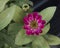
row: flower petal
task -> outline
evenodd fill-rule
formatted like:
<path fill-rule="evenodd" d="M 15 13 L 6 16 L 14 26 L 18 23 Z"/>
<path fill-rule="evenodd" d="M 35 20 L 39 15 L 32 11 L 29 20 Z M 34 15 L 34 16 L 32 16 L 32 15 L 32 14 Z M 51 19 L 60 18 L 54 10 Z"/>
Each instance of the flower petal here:
<path fill-rule="evenodd" d="M 28 18 L 26 17 L 23 19 L 25 24 L 29 24 Z"/>
<path fill-rule="evenodd" d="M 42 24 L 45 24 L 47 22 L 44 20 L 42 20 Z"/>
<path fill-rule="evenodd" d="M 29 30 L 27 31 L 26 32 L 27 35 L 31 35 L 33 33 Z"/>
<path fill-rule="evenodd" d="M 45 28 L 44 27 L 44 25 L 41 25 L 41 29 Z"/>
<path fill-rule="evenodd" d="M 24 28 L 25 29 L 27 30 L 31 28 L 30 27 L 29 25 L 25 25 Z"/>
<path fill-rule="evenodd" d="M 31 23 L 32 20 L 34 20 L 33 15 L 34 14 L 28 14 L 28 19 Z"/>
<path fill-rule="evenodd" d="M 34 17 L 38 16 L 38 12 L 33 12 L 33 17 L 36 18 Z"/>

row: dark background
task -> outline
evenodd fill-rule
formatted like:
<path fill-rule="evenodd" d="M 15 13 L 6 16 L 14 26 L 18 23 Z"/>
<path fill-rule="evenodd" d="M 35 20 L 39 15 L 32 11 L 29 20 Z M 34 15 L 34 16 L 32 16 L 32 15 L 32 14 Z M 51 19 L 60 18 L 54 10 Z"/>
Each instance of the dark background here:
<path fill-rule="evenodd" d="M 55 35 L 59 37 L 60 37 L 60 0 L 30 0 L 33 1 L 34 5 L 33 9 L 34 7 L 34 11 L 40 11 L 47 7 L 52 6 L 56 6 L 57 8 L 56 13 L 55 11 L 54 17 L 50 20 L 51 26 L 51 28 L 49 32 L 48 33 Z M 56 46 L 51 47 L 53 48 L 60 48 L 60 45 Z"/>

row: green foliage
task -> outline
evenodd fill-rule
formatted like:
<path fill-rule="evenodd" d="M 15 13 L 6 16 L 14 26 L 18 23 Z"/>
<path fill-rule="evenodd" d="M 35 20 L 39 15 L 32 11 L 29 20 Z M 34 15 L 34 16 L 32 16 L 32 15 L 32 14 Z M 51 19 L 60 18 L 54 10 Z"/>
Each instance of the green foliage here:
<path fill-rule="evenodd" d="M 5 34 L 1 33 L 2 32 L 6 32 L 4 30 L 2 31 L 0 31 L 0 48 L 2 48 L 4 45 L 5 44 L 4 37 Z"/>
<path fill-rule="evenodd" d="M 22 23 L 23 19 L 23 18 L 26 14 L 19 6 L 17 10 L 16 8 L 16 11 L 14 15 L 13 20 L 14 21 L 17 23 Z"/>
<path fill-rule="evenodd" d="M 15 23 L 13 23 L 9 25 L 8 30 L 8 35 L 10 35 L 14 40 L 16 36 L 22 27 L 21 24 Z"/>
<path fill-rule="evenodd" d="M 0 39 L 0 48 L 2 48 L 4 44 L 4 41 Z"/>
<path fill-rule="evenodd" d="M 15 44 L 18 45 L 24 45 L 32 42 L 33 38 L 32 36 L 28 36 L 25 34 L 25 30 L 21 29 L 17 35 L 15 40 Z"/>
<path fill-rule="evenodd" d="M 8 41 L 12 41 L 10 42 L 10 46 L 15 47 L 15 38 L 16 38 L 16 36 L 22 27 L 22 25 L 17 23 L 13 23 L 9 25 L 9 27 L 8 27 L 8 34 L 10 39 L 11 38 L 11 40 Z M 14 46 L 12 46 L 13 44 Z M 12 43 L 14 43 L 12 44 Z M 12 42 L 13 41 L 13 42 Z"/>
<path fill-rule="evenodd" d="M 37 37 L 32 43 L 32 48 L 50 48 L 46 40 L 41 36 L 39 37 Z"/>
<path fill-rule="evenodd" d="M 31 48 L 29 47 L 17 47 L 20 48 Z"/>
<path fill-rule="evenodd" d="M 56 7 L 49 7 L 45 9 L 40 12 L 40 14 L 41 14 L 43 19 L 46 20 L 47 23 L 51 20 L 56 10 Z"/>
<path fill-rule="evenodd" d="M 7 35 L 4 36 L 5 43 L 12 47 L 12 48 L 15 47 L 14 40 L 12 39 L 13 38 Z"/>
<path fill-rule="evenodd" d="M 10 0 L 0 0 L 0 12 L 4 10 L 6 3 Z"/>
<path fill-rule="evenodd" d="M 0 14 L 0 30 L 1 30 L 7 26 L 11 21 L 12 20 L 14 15 L 16 11 L 17 8 L 18 10 L 17 6 L 13 5 L 15 6 L 11 6 L 11 7 L 7 9 L 3 12 Z"/>
<path fill-rule="evenodd" d="M 59 45 L 60 43 L 60 38 L 59 38 L 56 36 L 50 34 L 46 34 L 45 36 L 44 34 L 44 37 L 47 41 L 49 44 L 50 45 Z"/>
<path fill-rule="evenodd" d="M 31 1 L 27 0 L 15 0 L 17 5 L 21 6 L 21 8 L 23 4 L 28 4 L 32 6 L 33 6 L 33 3 Z"/>
<path fill-rule="evenodd" d="M 50 21 L 54 14 L 56 10 L 56 7 L 49 7 L 41 11 L 40 13 L 42 16 L 45 21 L 46 19 L 46 22 L 49 24 L 46 24 L 43 30 L 43 31 L 40 36 L 30 36 L 26 35 L 26 32 L 23 28 L 23 17 L 27 15 L 25 14 L 32 12 L 32 10 L 31 6 L 33 6 L 33 3 L 32 2 L 28 0 L 5 0 L 0 0 L 0 48 L 3 48 L 1 47 L 6 48 L 50 48 L 49 45 L 59 45 L 60 43 L 60 38 L 57 37 L 53 35 L 47 34 L 48 30 L 49 32 L 50 27 L 50 23 L 48 23 Z M 29 7 L 27 11 L 24 11 L 22 6 L 25 5 L 26 3 Z M 6 3 L 7 3 L 9 2 L 8 1 L 10 2 L 10 1 L 11 1 L 11 2 L 5 10 Z M 13 3 L 12 1 L 16 1 Z M 12 6 L 11 3 L 14 4 Z M 16 4 L 18 5 L 15 5 Z M 14 22 L 11 22 L 12 21 Z M 24 45 L 26 46 L 23 46 Z"/>
<path fill-rule="evenodd" d="M 10 47 L 7 43 L 6 45 L 5 43 L 4 48 L 10 48 Z"/>
<path fill-rule="evenodd" d="M 41 35 L 45 35 L 49 30 L 50 28 L 50 24 L 51 23 L 47 24 L 44 28 L 42 33 L 41 34 Z"/>
<path fill-rule="evenodd" d="M 0 42 L 3 46 L 5 43 L 8 44 L 10 46 L 15 47 L 14 44 L 15 46 L 14 41 L 10 36 L 9 36 L 1 32 L 0 33 L 1 38 L 0 41 L 2 42 Z"/>

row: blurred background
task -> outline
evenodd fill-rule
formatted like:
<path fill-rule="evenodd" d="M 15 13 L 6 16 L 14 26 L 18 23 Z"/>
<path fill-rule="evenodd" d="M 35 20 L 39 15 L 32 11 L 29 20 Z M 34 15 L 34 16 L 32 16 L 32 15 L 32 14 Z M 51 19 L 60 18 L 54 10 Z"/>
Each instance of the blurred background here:
<path fill-rule="evenodd" d="M 30 0 L 33 1 L 34 5 L 33 9 L 34 7 L 34 11 L 40 11 L 44 9 L 45 8 L 52 6 L 56 6 L 57 8 L 56 12 L 55 13 L 53 18 L 52 19 L 51 21 L 50 19 L 51 27 L 51 28 L 49 32 L 48 33 L 55 35 L 59 37 L 60 37 L 60 0 Z M 53 48 L 60 48 L 60 45 L 56 46 L 50 46 Z"/>

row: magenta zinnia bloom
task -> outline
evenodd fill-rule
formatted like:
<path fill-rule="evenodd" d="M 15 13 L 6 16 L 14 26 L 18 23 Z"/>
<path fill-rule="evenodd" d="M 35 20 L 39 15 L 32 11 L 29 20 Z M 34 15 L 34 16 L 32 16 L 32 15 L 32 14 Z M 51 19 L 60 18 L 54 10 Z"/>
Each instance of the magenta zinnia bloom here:
<path fill-rule="evenodd" d="M 34 12 L 30 14 L 28 14 L 28 15 L 24 17 L 24 29 L 26 30 L 26 34 L 29 35 L 40 35 L 38 34 L 42 33 L 42 29 L 43 29 L 46 22 L 45 20 L 42 20 L 42 16 L 37 13 L 39 12 Z"/>

